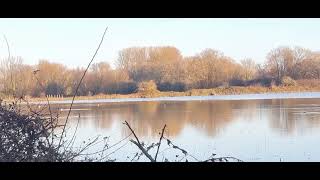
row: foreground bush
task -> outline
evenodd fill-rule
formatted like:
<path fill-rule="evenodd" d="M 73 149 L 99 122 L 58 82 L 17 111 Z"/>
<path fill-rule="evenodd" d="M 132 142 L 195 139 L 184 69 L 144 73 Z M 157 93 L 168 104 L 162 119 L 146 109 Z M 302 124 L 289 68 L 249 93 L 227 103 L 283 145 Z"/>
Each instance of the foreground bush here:
<path fill-rule="evenodd" d="M 52 145 L 50 140 L 50 135 L 49 131 L 51 121 L 43 119 L 36 115 L 22 115 L 16 112 L 14 108 L 7 109 L 7 108 L 1 106 L 0 109 L 0 161 L 11 162 L 17 162 L 26 161 L 30 162 L 37 161 L 61 161 L 66 158 L 58 152 L 58 148 Z"/>
<path fill-rule="evenodd" d="M 81 146 L 76 148 L 73 146 L 74 138 L 70 140 L 66 140 L 65 137 L 61 133 L 62 127 L 67 124 L 59 125 L 57 117 L 52 117 L 53 113 L 48 114 L 51 116 L 46 118 L 42 110 L 36 112 L 29 106 L 25 109 L 20 109 L 14 103 L 5 107 L 0 104 L 0 162 L 62 162 L 85 161 L 97 161 L 101 160 L 106 161 L 111 161 L 107 156 L 100 159 L 83 154 L 88 148 L 97 143 L 99 139 L 97 138 L 88 141 Z M 99 150 L 97 151 L 101 152 L 103 151 Z"/>

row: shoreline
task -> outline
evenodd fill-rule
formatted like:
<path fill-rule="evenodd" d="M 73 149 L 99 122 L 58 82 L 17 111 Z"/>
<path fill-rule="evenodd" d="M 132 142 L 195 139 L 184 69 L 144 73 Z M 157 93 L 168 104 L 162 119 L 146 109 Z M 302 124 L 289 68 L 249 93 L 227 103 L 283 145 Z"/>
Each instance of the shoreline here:
<path fill-rule="evenodd" d="M 206 89 L 193 89 L 188 91 L 182 92 L 176 92 L 172 91 L 168 92 L 163 92 L 157 91 L 149 93 L 118 94 L 102 94 L 91 96 L 76 96 L 74 103 L 92 103 L 99 102 L 103 103 L 112 102 L 131 102 L 154 101 L 176 101 L 199 100 L 224 100 L 267 99 L 276 99 L 299 98 L 320 98 L 320 86 L 286 86 L 264 87 L 258 86 L 238 87 L 229 87 Z M 57 104 L 66 104 L 71 103 L 73 97 L 66 97 L 60 98 L 50 97 L 49 99 L 50 103 Z M 47 102 L 46 97 L 40 98 L 26 98 L 29 104 L 46 104 Z M 4 102 L 10 102 L 10 99 L 5 99 Z M 26 104 L 26 102 L 19 102 L 22 104 Z"/>
<path fill-rule="evenodd" d="M 105 103 L 110 103 L 133 102 L 141 102 L 164 101 L 204 101 L 217 100 L 215 101 L 222 100 L 255 100 L 286 99 L 305 99 L 320 98 L 320 92 L 292 92 L 288 93 L 266 93 L 250 94 L 228 95 L 223 95 L 201 96 L 186 96 L 164 97 L 142 98 L 129 98 L 99 99 L 75 100 L 73 104 L 84 104 Z M 50 104 L 70 104 L 72 100 L 50 100 Z M 47 104 L 47 101 L 35 101 L 33 102 L 29 102 L 29 104 Z M 21 104 L 27 104 L 22 102 Z"/>

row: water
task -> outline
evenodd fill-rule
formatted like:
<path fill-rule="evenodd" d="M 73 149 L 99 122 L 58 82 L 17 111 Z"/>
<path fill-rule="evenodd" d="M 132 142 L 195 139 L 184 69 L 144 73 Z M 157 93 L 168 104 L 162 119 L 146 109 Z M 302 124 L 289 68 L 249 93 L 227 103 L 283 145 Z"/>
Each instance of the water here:
<path fill-rule="evenodd" d="M 72 138 L 72 133 L 79 118 L 79 123 L 75 145 L 80 145 L 83 141 L 100 135 L 109 137 L 108 142 L 111 145 L 128 136 L 131 132 L 122 122 L 127 121 L 135 131 L 138 137 L 147 144 L 159 141 L 160 133 L 164 125 L 168 125 L 164 134 L 176 145 L 186 150 L 198 159 L 207 159 L 213 152 L 218 156 L 232 156 L 247 161 L 320 161 L 320 98 L 279 99 L 223 100 L 202 100 L 167 101 L 121 102 L 78 103 L 73 106 L 73 111 L 70 117 L 68 138 Z M 137 147 L 129 141 L 132 136 L 108 150 L 106 154 L 111 153 L 110 157 L 114 158 L 120 161 L 129 161 L 139 151 Z M 160 149 L 159 160 L 169 157 L 174 160 L 180 160 L 181 153 L 176 157 L 174 156 L 179 153 L 173 149 L 164 150 L 168 147 L 165 140 Z M 60 112 L 60 118 L 65 120 L 69 104 L 53 104 L 53 109 Z M 94 151 L 102 147 L 98 145 L 89 151 Z M 141 161 L 148 160 L 142 156 Z M 155 149 L 149 153 L 154 155 Z M 124 147 L 117 150 L 120 146 Z"/>

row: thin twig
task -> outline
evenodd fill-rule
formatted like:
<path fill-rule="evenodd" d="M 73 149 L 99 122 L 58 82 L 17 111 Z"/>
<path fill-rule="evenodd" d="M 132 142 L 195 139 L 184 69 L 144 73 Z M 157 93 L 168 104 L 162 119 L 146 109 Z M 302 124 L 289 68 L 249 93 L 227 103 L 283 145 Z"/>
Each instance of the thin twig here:
<path fill-rule="evenodd" d="M 15 89 L 13 87 L 13 81 L 12 68 L 11 70 L 12 65 L 10 60 L 11 58 L 10 47 L 7 39 L 5 35 L 4 34 L 4 38 L 6 42 L 8 53 L 8 59 L 10 63 L 10 77 L 12 92 L 13 98 L 17 97 L 15 95 Z"/>
<path fill-rule="evenodd" d="M 89 144 L 84 145 L 86 146 L 80 150 L 80 151 L 69 158 L 68 157 L 67 161 L 72 160 L 76 157 L 80 155 L 80 154 L 91 146 L 98 140 L 99 136 L 97 137 L 93 140 L 94 141 L 87 143 Z"/>
<path fill-rule="evenodd" d="M 73 104 L 79 88 L 81 84 L 84 77 L 85 77 L 86 73 L 88 70 L 95 57 L 97 54 L 104 39 L 104 37 L 108 28 L 107 26 L 103 34 L 100 42 L 97 49 L 96 50 L 92 58 L 84 72 L 78 84 L 75 92 L 74 93 L 70 107 L 69 111 L 68 112 L 68 116 L 67 114 L 65 125 L 63 129 L 62 134 L 63 135 L 65 131 L 65 127 L 66 127 Z M 59 141 L 58 146 L 60 146 L 61 141 L 63 136 L 62 135 Z"/>
<path fill-rule="evenodd" d="M 116 143 L 112 145 L 107 147 L 107 149 L 105 149 L 91 153 L 81 154 L 79 155 L 92 155 L 97 154 L 106 150 L 110 149 L 119 144 L 128 138 L 133 134 L 131 132 L 130 134 Z"/>
<path fill-rule="evenodd" d="M 4 34 L 4 38 L 6 42 L 8 51 L 8 56 L 10 60 L 10 56 L 11 57 L 9 44 L 5 35 Z"/>
<path fill-rule="evenodd" d="M 154 159 L 155 159 L 156 162 L 157 158 L 157 157 L 161 143 L 161 141 L 163 137 L 164 131 L 166 127 L 166 124 L 165 124 L 162 130 L 162 132 L 160 138 L 159 143 L 156 154 Z"/>
<path fill-rule="evenodd" d="M 126 144 L 130 141 L 127 141 L 127 142 L 115 150 L 108 154 L 104 157 L 100 159 L 100 161 L 108 157 L 112 154 L 116 152 L 120 149 L 124 147 L 126 145 L 128 145 Z"/>
<path fill-rule="evenodd" d="M 217 160 L 221 160 L 220 161 L 224 159 L 225 160 L 229 159 L 233 159 L 239 162 L 243 162 L 243 161 L 237 158 L 230 156 L 226 156 L 226 157 L 212 158 L 208 159 L 202 162 L 211 162 L 209 161 L 214 162 Z"/>
<path fill-rule="evenodd" d="M 130 137 L 132 134 L 131 132 L 130 134 L 116 143 L 108 147 L 107 149 L 110 149 L 115 146 L 122 142 L 126 139 Z"/>
<path fill-rule="evenodd" d="M 75 141 L 76 137 L 77 136 L 75 136 L 79 125 L 80 119 L 80 117 L 79 117 L 77 122 L 75 130 L 73 134 L 73 137 L 72 137 L 70 142 L 68 143 L 67 148 L 70 146 L 71 143 L 71 147 L 72 147 Z"/>
<path fill-rule="evenodd" d="M 168 145 L 170 146 L 171 143 L 172 147 L 172 148 L 180 150 L 185 156 L 189 156 L 196 160 L 196 161 L 200 161 L 199 162 L 201 161 L 197 159 L 197 158 L 190 154 L 185 150 L 173 144 L 172 141 L 165 137 L 162 137 L 167 140 Z"/>

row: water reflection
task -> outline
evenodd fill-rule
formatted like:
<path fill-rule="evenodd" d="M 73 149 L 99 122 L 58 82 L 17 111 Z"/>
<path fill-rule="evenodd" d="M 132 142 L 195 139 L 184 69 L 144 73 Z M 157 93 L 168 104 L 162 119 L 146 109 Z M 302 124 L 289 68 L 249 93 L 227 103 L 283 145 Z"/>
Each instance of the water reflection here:
<path fill-rule="evenodd" d="M 195 101 L 163 102 L 142 102 L 114 103 L 83 105 L 78 104 L 74 105 L 74 110 L 71 114 L 72 123 L 80 117 L 80 122 L 79 127 L 85 130 L 85 127 L 92 126 L 98 130 L 108 130 L 115 124 L 120 124 L 127 120 L 135 130 L 138 136 L 143 137 L 157 137 L 159 132 L 166 123 L 168 128 L 167 136 L 174 137 L 179 136 L 185 127 L 190 126 L 205 134 L 210 137 L 214 137 L 221 133 L 235 122 L 257 123 L 266 121 L 270 129 L 274 132 L 280 134 L 291 135 L 312 128 L 319 128 L 320 106 L 319 99 L 287 99 L 285 100 L 248 100 L 226 101 Z M 122 124 L 120 130 L 124 136 L 129 133 L 128 129 Z M 60 116 L 65 116 L 67 111 L 60 111 Z M 61 110 L 69 105 L 59 105 Z M 57 106 L 54 110 L 58 111 Z"/>
<path fill-rule="evenodd" d="M 283 133 L 286 135 L 291 135 L 295 134 L 299 132 L 307 132 L 309 128 L 319 128 L 320 108 L 319 99 L 299 100 L 301 99 L 289 99 L 285 100 L 271 101 L 271 107 L 268 107 L 269 109 L 267 114 L 269 122 L 270 128 L 278 133 Z"/>

